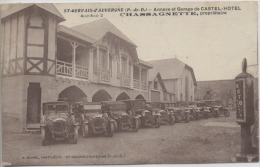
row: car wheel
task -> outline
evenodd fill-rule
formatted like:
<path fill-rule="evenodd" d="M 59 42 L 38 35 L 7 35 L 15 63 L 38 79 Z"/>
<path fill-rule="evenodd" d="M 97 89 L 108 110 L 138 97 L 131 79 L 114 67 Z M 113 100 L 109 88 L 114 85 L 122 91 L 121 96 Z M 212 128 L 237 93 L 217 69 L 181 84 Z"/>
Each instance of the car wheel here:
<path fill-rule="evenodd" d="M 226 111 L 225 109 L 224 114 L 226 117 L 230 116 L 230 113 L 227 109 Z"/>
<path fill-rule="evenodd" d="M 213 113 L 214 117 L 217 118 L 218 116 L 218 111 L 214 110 Z"/>
<path fill-rule="evenodd" d="M 114 121 L 114 130 L 115 132 L 118 131 L 118 125 L 116 121 Z"/>
<path fill-rule="evenodd" d="M 209 114 L 207 113 L 205 113 L 204 116 L 205 119 L 208 119 L 209 118 Z"/>
<path fill-rule="evenodd" d="M 199 115 L 196 111 L 195 116 L 195 120 L 199 120 Z"/>
<path fill-rule="evenodd" d="M 78 138 L 78 128 L 76 126 L 74 129 L 74 139 L 73 144 L 77 144 Z"/>
<path fill-rule="evenodd" d="M 68 142 L 71 144 L 76 144 L 78 139 L 78 129 L 75 127 L 72 135 L 71 133 L 68 137 Z"/>
<path fill-rule="evenodd" d="M 185 122 L 188 123 L 190 121 L 190 117 L 189 114 L 186 114 L 185 118 Z"/>
<path fill-rule="evenodd" d="M 133 124 L 134 122 L 133 129 L 136 133 L 137 132 L 139 128 L 140 124 L 139 126 L 139 122 L 138 118 L 134 118 Z"/>
<path fill-rule="evenodd" d="M 161 119 L 158 115 L 156 118 L 156 128 L 159 128 L 161 125 Z"/>
<path fill-rule="evenodd" d="M 137 118 L 137 119 L 139 123 L 139 128 L 143 127 L 142 126 L 142 123 L 141 118 Z"/>
<path fill-rule="evenodd" d="M 117 130 L 118 132 L 122 131 L 122 126 L 120 122 L 118 122 L 117 125 Z"/>
<path fill-rule="evenodd" d="M 82 131 L 81 132 L 83 137 L 86 138 L 89 136 L 89 131 L 88 124 L 84 124 L 81 129 Z"/>
<path fill-rule="evenodd" d="M 169 124 L 172 125 L 175 123 L 175 118 L 171 113 L 169 116 Z"/>
<path fill-rule="evenodd" d="M 112 123 L 110 122 L 108 126 L 109 126 L 108 129 L 108 137 L 112 137 L 114 133 L 114 123 Z"/>
<path fill-rule="evenodd" d="M 42 146 L 46 146 L 47 144 L 46 138 L 46 134 L 45 131 L 46 133 L 45 128 L 41 127 L 41 136 L 42 142 Z"/>

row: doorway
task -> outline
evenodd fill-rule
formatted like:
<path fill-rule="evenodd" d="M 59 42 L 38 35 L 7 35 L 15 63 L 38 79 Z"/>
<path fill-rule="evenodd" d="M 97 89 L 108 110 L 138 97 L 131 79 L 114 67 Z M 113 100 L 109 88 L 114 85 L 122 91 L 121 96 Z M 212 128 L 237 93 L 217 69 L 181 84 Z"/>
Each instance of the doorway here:
<path fill-rule="evenodd" d="M 27 90 L 27 124 L 33 124 L 40 123 L 41 111 L 41 90 L 40 83 L 29 83 L 29 86 Z"/>

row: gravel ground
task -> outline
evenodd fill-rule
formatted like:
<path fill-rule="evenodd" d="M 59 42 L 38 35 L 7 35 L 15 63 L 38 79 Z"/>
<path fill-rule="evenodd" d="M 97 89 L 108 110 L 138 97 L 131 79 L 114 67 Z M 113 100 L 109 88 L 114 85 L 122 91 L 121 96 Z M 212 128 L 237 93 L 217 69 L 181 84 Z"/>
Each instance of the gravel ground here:
<path fill-rule="evenodd" d="M 156 164 L 161 163 L 167 164 L 178 163 L 220 163 L 231 162 L 235 155 L 240 149 L 240 128 L 235 121 L 235 114 L 233 111 L 230 117 L 223 117 L 206 119 L 202 119 L 198 121 L 192 121 L 189 123 L 177 123 L 172 126 L 170 125 L 162 126 L 158 129 L 150 128 L 141 129 L 137 132 L 123 132 L 114 134 L 113 138 L 103 137 L 92 137 L 85 139 L 79 136 L 78 144 L 69 144 L 63 141 L 58 142 L 54 145 L 42 147 L 41 142 L 40 134 L 3 134 L 3 161 L 16 165 L 58 165 L 81 164 L 135 164 L 152 163 Z"/>

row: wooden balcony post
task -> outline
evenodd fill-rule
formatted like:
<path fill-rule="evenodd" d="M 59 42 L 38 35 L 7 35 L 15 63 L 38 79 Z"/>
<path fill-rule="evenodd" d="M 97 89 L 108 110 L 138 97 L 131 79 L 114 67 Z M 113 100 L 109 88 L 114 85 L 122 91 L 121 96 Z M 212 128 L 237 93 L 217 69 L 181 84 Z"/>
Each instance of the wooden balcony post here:
<path fill-rule="evenodd" d="M 75 42 L 70 42 L 70 43 L 72 47 L 72 77 L 75 77 L 76 61 L 76 49 L 78 46 L 79 45 Z"/>
<path fill-rule="evenodd" d="M 109 62 L 110 58 L 109 60 L 109 54 L 110 52 L 108 48 L 107 53 L 107 70 L 110 71 Z"/>
<path fill-rule="evenodd" d="M 121 55 L 119 55 L 120 57 L 120 75 L 122 72 L 122 59 Z"/>
<path fill-rule="evenodd" d="M 134 69 L 133 64 L 131 64 L 130 69 L 130 87 L 133 88 L 133 74 L 134 76 L 133 71 L 133 67 Z"/>
<path fill-rule="evenodd" d="M 89 73 L 88 78 L 90 81 L 93 77 L 93 49 L 89 49 L 89 54 L 90 58 L 89 56 L 89 61 L 88 68 L 89 66 L 88 71 Z"/>
<path fill-rule="evenodd" d="M 100 55 L 99 50 L 99 46 L 97 44 L 97 69 L 100 70 L 100 56 L 99 53 Z"/>
<path fill-rule="evenodd" d="M 130 76 L 129 71 L 129 56 L 127 56 L 127 63 L 126 67 L 127 65 L 126 69 L 127 73 L 126 71 L 127 78 L 129 73 Z"/>

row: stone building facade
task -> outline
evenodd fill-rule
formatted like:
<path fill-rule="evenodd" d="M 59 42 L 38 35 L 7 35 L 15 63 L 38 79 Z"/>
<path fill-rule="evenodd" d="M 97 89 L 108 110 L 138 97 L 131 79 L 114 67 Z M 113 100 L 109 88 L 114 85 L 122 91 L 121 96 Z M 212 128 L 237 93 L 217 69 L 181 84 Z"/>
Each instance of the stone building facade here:
<path fill-rule="evenodd" d="M 137 53 L 135 44 L 106 19 L 99 20 L 86 24 L 71 28 L 59 25 L 59 23 L 65 20 L 53 4 L 19 4 L 12 6 L 2 14 L 1 23 L 1 34 L 4 34 L 1 43 L 1 61 L 2 73 L 1 77 L 2 89 L 1 99 L 2 107 L 3 127 L 4 131 L 20 132 L 32 127 L 39 127 L 41 115 L 41 104 L 45 102 L 55 101 L 59 98 L 68 98 L 71 102 L 82 101 L 86 101 L 90 102 L 95 101 L 133 99 L 139 98 L 148 99 L 148 72 L 152 67 L 150 64 L 139 59 Z M 88 33 L 83 31 L 88 29 Z"/>

